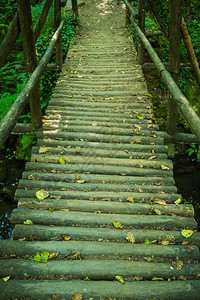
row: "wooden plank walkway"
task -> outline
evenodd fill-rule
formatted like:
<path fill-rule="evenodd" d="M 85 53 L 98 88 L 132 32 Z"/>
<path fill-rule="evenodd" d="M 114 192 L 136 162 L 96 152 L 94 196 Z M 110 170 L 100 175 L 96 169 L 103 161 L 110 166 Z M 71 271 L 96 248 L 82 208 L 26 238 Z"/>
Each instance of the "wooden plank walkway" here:
<path fill-rule="evenodd" d="M 137 63 L 135 49 L 124 31 L 125 14 L 120 5 L 110 5 L 105 1 L 87 1 L 87 5 L 81 9 L 82 24 L 77 43 L 71 47 L 45 116 L 43 129 L 38 133 L 37 146 L 33 147 L 31 162 L 27 163 L 16 194 L 19 207 L 12 212 L 12 221 L 16 224 L 13 233 L 13 240 L 0 242 L 0 278 L 10 276 L 8 281 L 0 280 L 0 299 L 77 299 L 199 299 L 200 291 L 199 247 L 200 243 L 200 236 L 198 232 L 194 232 L 191 237 L 185 239 L 181 233 L 182 229 L 197 229 L 192 205 L 177 205 L 173 203 L 182 196 L 177 193 L 173 177 L 173 165 L 167 156 L 167 148 L 158 133 L 158 127 L 155 123 L 152 107 L 141 68 Z M 34 261 L 34 256 L 38 251 L 37 260 L 45 260 L 45 250 L 50 253 L 47 264 Z M 42 190 L 46 193 L 41 201 L 36 196 L 36 192 Z M 116 276 L 122 276 L 126 283 L 120 283 Z M 31 220 L 34 225 L 24 225 L 25 220 Z"/>

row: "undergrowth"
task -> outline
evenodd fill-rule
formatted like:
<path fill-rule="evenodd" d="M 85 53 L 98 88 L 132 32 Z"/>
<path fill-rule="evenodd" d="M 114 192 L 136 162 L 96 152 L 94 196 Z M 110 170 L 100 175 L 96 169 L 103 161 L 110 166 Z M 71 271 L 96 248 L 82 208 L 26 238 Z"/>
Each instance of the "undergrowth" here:
<path fill-rule="evenodd" d="M 27 81 L 26 73 L 20 73 L 15 69 L 16 65 L 19 65 L 23 57 L 22 45 L 21 38 L 19 38 L 13 50 L 8 59 L 8 63 L 0 70 L 0 83 L 1 81 L 0 90 L 0 121 L 3 119 L 12 104 L 19 95 L 25 86 Z M 37 60 L 39 61 L 44 54 L 54 33 L 54 17 L 53 4 L 41 33 L 36 43 Z M 43 111 L 44 111 L 49 101 L 59 75 L 59 72 L 51 71 L 45 71 L 41 78 L 40 83 L 41 107 Z M 14 151 L 16 158 L 29 160 L 31 147 L 34 144 L 35 140 L 33 136 L 23 136 L 21 137 L 17 137 L 17 144 L 10 146 L 9 141 L 5 144 L 4 149 L 9 144 L 8 150 L 9 148 L 8 158 L 12 159 Z M 65 24 L 62 33 L 62 43 L 63 59 L 65 59 L 70 43 L 73 43 L 75 39 L 75 34 L 78 28 L 76 20 L 70 16 L 65 16 Z M 44 2 L 40 3 L 42 1 L 32 0 L 32 4 L 35 5 L 32 9 L 33 22 L 34 26 L 36 25 L 44 4 Z M 29 105 L 27 105 L 19 118 L 18 122 L 27 123 L 31 121 Z M 0 18 L 0 22 L 8 23 L 11 21 L 16 9 L 16 4 L 13 10 L 5 19 Z M 55 50 L 49 62 L 50 63 L 55 63 Z M 0 31 L 1 36 L 6 33 Z M 3 11 L 1 8 L 0 11 L 3 15 Z M 10 142 L 13 144 L 13 137 Z M 7 3 L 7 0 L 2 0 L 6 3 Z M 2 28 L 0 23 L 0 30 Z"/>

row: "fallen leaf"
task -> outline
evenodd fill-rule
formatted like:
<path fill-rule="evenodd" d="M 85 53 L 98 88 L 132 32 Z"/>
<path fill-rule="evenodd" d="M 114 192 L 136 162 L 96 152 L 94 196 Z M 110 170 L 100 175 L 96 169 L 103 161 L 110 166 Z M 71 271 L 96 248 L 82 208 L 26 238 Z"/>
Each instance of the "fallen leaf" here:
<path fill-rule="evenodd" d="M 103 212 L 99 210 L 98 210 L 96 211 L 95 212 L 95 213 L 100 214 Z"/>
<path fill-rule="evenodd" d="M 167 240 L 163 240 L 161 243 L 161 244 L 167 246 L 165 245 L 169 245 L 169 241 Z"/>
<path fill-rule="evenodd" d="M 161 169 L 164 170 L 170 170 L 170 168 L 166 166 L 162 165 L 161 164 Z"/>
<path fill-rule="evenodd" d="M 165 205 L 167 205 L 166 201 L 164 200 L 159 199 L 155 199 L 152 201 L 156 204 Z"/>
<path fill-rule="evenodd" d="M 139 281 L 143 280 L 143 277 L 138 275 L 134 276 L 132 279 L 135 281 Z"/>
<path fill-rule="evenodd" d="M 178 198 L 174 203 L 177 205 L 179 205 L 181 202 L 181 198 Z"/>
<path fill-rule="evenodd" d="M 88 277 L 84 278 L 85 281 L 89 281 L 92 280 Z"/>
<path fill-rule="evenodd" d="M 126 176 L 128 174 L 126 173 L 120 173 L 121 176 Z"/>
<path fill-rule="evenodd" d="M 154 277 L 153 276 L 152 281 L 164 281 L 164 279 L 159 277 Z"/>
<path fill-rule="evenodd" d="M 188 238 L 192 235 L 194 231 L 193 230 L 189 230 L 183 229 L 181 232 L 182 236 L 186 238 Z"/>
<path fill-rule="evenodd" d="M 72 298 L 72 300 L 82 300 L 83 298 L 82 294 L 74 294 Z"/>
<path fill-rule="evenodd" d="M 47 263 L 50 253 L 48 251 L 44 250 L 40 252 L 37 252 L 35 256 L 34 255 L 34 260 L 38 262 L 45 263 Z"/>
<path fill-rule="evenodd" d="M 153 213 L 157 215 L 162 215 L 161 211 L 157 209 L 151 208 L 151 213 Z"/>
<path fill-rule="evenodd" d="M 81 153 L 82 151 L 83 150 L 79 147 L 76 147 L 75 151 L 76 149 L 76 153 Z"/>
<path fill-rule="evenodd" d="M 59 157 L 59 163 L 61 164 L 65 164 L 66 162 L 66 161 L 63 157 Z"/>
<path fill-rule="evenodd" d="M 49 197 L 49 193 L 47 191 L 43 190 L 38 190 L 40 191 L 37 191 L 35 195 L 36 195 L 36 196 L 39 200 L 43 200 Z"/>
<path fill-rule="evenodd" d="M 50 207 L 49 210 L 51 212 L 53 212 L 55 209 L 55 207 Z"/>
<path fill-rule="evenodd" d="M 48 152 L 48 148 L 46 147 L 40 147 L 39 150 L 39 154 L 47 153 Z"/>
<path fill-rule="evenodd" d="M 66 188 L 62 188 L 59 190 L 63 191 L 67 191 L 67 189 Z"/>
<path fill-rule="evenodd" d="M 32 220 L 28 219 L 25 221 L 24 220 L 24 224 L 27 225 L 33 225 L 33 224 Z"/>
<path fill-rule="evenodd" d="M 148 245 L 151 244 L 150 240 L 146 239 L 145 238 L 144 244 Z"/>
<path fill-rule="evenodd" d="M 77 183 L 81 184 L 85 183 L 85 180 L 77 180 Z"/>
<path fill-rule="evenodd" d="M 128 196 L 126 200 L 129 202 L 133 203 L 134 201 L 132 196 Z"/>
<path fill-rule="evenodd" d="M 137 114 L 137 118 L 142 120 L 143 118 L 144 120 L 144 116 L 141 114 Z"/>
<path fill-rule="evenodd" d="M 5 282 L 9 280 L 11 276 L 8 276 L 1 279 Z"/>
<path fill-rule="evenodd" d="M 183 262 L 178 260 L 177 261 L 173 261 L 171 264 L 173 268 L 177 270 L 181 270 L 183 266 Z"/>
<path fill-rule="evenodd" d="M 48 259 L 52 259 L 57 257 L 59 254 L 58 252 L 50 252 L 49 255 Z"/>
<path fill-rule="evenodd" d="M 70 260 L 76 260 L 80 258 L 80 252 L 75 253 L 72 257 L 71 255 Z"/>
<path fill-rule="evenodd" d="M 148 158 L 150 159 L 149 160 L 156 158 L 156 156 L 152 156 Z"/>
<path fill-rule="evenodd" d="M 67 241 L 72 239 L 71 235 L 67 234 L 61 234 L 61 236 L 63 239 Z"/>
<path fill-rule="evenodd" d="M 80 175 L 79 174 L 75 174 L 76 179 L 79 180 L 80 180 Z"/>
<path fill-rule="evenodd" d="M 128 240 L 129 242 L 134 244 L 136 240 L 135 239 L 134 235 L 130 232 L 128 232 L 126 238 L 127 242 Z"/>
<path fill-rule="evenodd" d="M 119 281 L 121 284 L 125 284 L 125 282 L 122 276 L 117 276 L 119 275 L 115 276 L 115 279 Z"/>
<path fill-rule="evenodd" d="M 123 229 L 125 227 L 122 223 L 118 221 L 114 221 L 113 224 L 115 228 Z"/>
<path fill-rule="evenodd" d="M 62 196 L 56 195 L 52 195 L 48 198 L 55 199 L 61 199 Z"/>

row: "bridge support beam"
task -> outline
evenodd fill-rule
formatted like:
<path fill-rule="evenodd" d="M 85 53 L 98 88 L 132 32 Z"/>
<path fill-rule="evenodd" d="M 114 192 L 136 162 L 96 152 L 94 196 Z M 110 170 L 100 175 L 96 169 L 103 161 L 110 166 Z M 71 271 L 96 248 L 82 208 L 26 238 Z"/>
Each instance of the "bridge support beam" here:
<path fill-rule="evenodd" d="M 17 0 L 17 8 L 19 17 L 22 39 L 23 47 L 27 77 L 29 78 L 32 72 L 33 72 L 37 65 L 36 53 L 34 40 L 33 25 L 32 20 L 30 0 Z M 39 82 L 33 91 L 30 100 L 30 106 L 32 123 L 34 128 L 40 128 L 42 125 L 41 100 L 40 102 L 40 91 Z"/>
<path fill-rule="evenodd" d="M 180 35 L 181 13 L 181 1 L 179 0 L 169 0 L 169 69 L 173 78 L 176 83 L 178 83 L 178 79 L 177 74 L 179 73 L 180 51 L 180 39 L 181 35 Z M 168 134 L 173 135 L 176 133 L 176 125 L 178 113 L 178 107 L 176 103 L 172 97 L 169 98 L 168 109 L 167 130 Z"/>

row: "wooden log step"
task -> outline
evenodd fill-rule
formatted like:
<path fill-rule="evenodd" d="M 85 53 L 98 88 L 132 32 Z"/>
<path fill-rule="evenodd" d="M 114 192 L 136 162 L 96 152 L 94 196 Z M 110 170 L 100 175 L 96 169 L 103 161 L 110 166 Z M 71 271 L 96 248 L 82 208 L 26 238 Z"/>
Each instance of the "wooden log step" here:
<path fill-rule="evenodd" d="M 7 282 L 1 281 L 0 286 L 2 293 L 2 299 L 20 298 L 29 298 L 34 300 L 41 299 L 48 299 L 58 294 L 62 298 L 67 299 L 71 299 L 74 295 L 78 293 L 86 299 L 85 297 L 96 299 L 108 299 L 111 295 L 116 298 L 129 300 L 146 299 L 146 294 L 151 299 L 156 296 L 157 299 L 166 299 L 170 297 L 170 300 L 182 300 L 189 299 L 193 300 L 197 299 L 200 292 L 199 280 L 175 281 L 140 281 L 126 282 L 123 286 L 118 283 L 120 282 L 100 281 L 94 281 L 72 280 L 67 281 L 57 280 L 11 280 Z"/>
<path fill-rule="evenodd" d="M 93 90 L 84 90 L 84 91 L 77 89 L 60 89 L 60 93 L 57 92 L 57 94 L 61 94 L 64 93 L 65 95 L 68 94 L 88 95 L 101 96 L 127 96 L 125 95 L 129 96 L 132 95 L 132 94 L 137 92 L 137 90 L 141 89 L 141 86 L 138 85 L 133 87 L 135 88 L 131 90 L 124 90 L 126 91 L 118 90 L 120 91 L 114 90 L 111 91 L 107 90 L 108 91 L 103 90 L 99 91 Z"/>
<path fill-rule="evenodd" d="M 80 252 L 82 258 L 97 256 L 101 256 L 101 259 L 105 257 L 112 257 L 112 259 L 118 258 L 120 257 L 122 259 L 126 257 L 127 261 L 131 257 L 134 261 L 134 258 L 140 258 L 145 260 L 145 257 L 155 258 L 174 259 L 176 256 L 179 259 L 199 260 L 200 256 L 198 247 L 194 245 L 191 245 L 188 251 L 188 246 L 180 245 L 170 245 L 166 246 L 162 245 L 146 245 L 144 244 L 142 248 L 140 244 L 122 243 L 108 242 L 102 243 L 98 242 L 84 241 L 38 241 L 23 241 L 1 240 L 0 255 L 2 257 L 6 256 L 7 257 L 14 254 L 20 257 L 31 256 L 36 254 L 36 252 L 46 250 L 52 252 L 58 252 L 60 256 L 67 256 L 67 253 L 69 258 L 75 253 Z"/>
<path fill-rule="evenodd" d="M 80 115 L 87 114 L 92 117 L 98 117 L 102 116 L 103 118 L 107 117 L 108 119 L 109 115 L 112 120 L 112 117 L 120 119 L 121 122 L 123 122 L 123 119 L 129 119 L 136 120 L 135 123 L 138 124 L 142 122 L 149 121 L 154 118 L 154 115 L 150 113 L 142 113 L 142 116 L 139 115 L 139 118 L 136 113 L 120 112 L 116 112 L 118 111 L 112 112 L 111 110 L 103 111 L 90 111 L 89 108 L 87 110 L 83 110 L 83 108 L 78 109 L 74 110 L 75 109 L 68 107 L 64 108 L 66 107 L 53 106 L 49 105 L 46 111 L 47 114 L 60 114 L 64 116 L 75 116 L 79 117 Z"/>
<path fill-rule="evenodd" d="M 191 237 L 187 238 L 187 240 L 182 236 L 181 231 L 165 230 L 141 230 L 135 229 L 130 231 L 130 229 L 121 229 L 119 230 L 107 228 L 93 228 L 91 231 L 91 228 L 67 226 L 55 226 L 35 225 L 29 226 L 21 224 L 17 224 L 14 228 L 12 236 L 16 240 L 20 239 L 33 240 L 63 240 L 62 234 L 66 235 L 70 235 L 73 240 L 99 241 L 110 241 L 114 242 L 114 241 L 127 243 L 126 237 L 129 232 L 133 234 L 137 244 L 144 244 L 147 238 L 153 244 L 162 244 L 162 242 L 169 242 L 169 245 L 180 244 L 184 243 L 200 246 L 200 232 L 194 232 Z"/>
<path fill-rule="evenodd" d="M 136 128 L 138 124 L 139 126 L 144 127 L 152 128 L 150 127 L 154 126 L 158 127 L 155 124 L 155 119 L 151 117 L 149 118 L 138 119 L 138 117 L 134 118 L 134 114 L 131 118 L 128 113 L 124 116 L 121 116 L 114 114 L 109 118 L 109 114 L 101 114 L 99 117 L 99 113 L 84 114 L 80 112 L 76 112 L 70 111 L 67 113 L 62 111 L 52 110 L 50 111 L 46 110 L 47 116 L 47 120 L 51 118 L 61 120 L 59 119 L 66 120 L 77 120 L 77 122 L 80 120 L 90 120 L 93 122 L 98 121 L 107 123 L 112 120 L 112 122 L 133 124 Z"/>
<path fill-rule="evenodd" d="M 120 214 L 120 213 L 125 214 L 156 214 L 157 209 L 161 214 L 174 215 L 186 217 L 194 217 L 194 210 L 192 205 L 180 205 L 178 206 L 174 204 L 168 204 L 162 205 L 156 204 L 134 203 L 134 204 L 127 202 L 116 202 L 114 203 L 110 201 L 96 201 L 92 199 L 88 200 L 80 200 L 72 199 L 74 200 L 69 200 L 50 198 L 44 199 L 44 200 L 21 198 L 18 203 L 18 207 L 22 208 L 35 209 L 45 209 L 49 210 L 50 207 L 56 210 L 63 210 L 68 209 L 71 211 L 77 211 L 99 213 L 111 213 L 109 212 Z"/>
<path fill-rule="evenodd" d="M 48 172 L 48 170 L 41 171 L 37 171 L 31 170 L 33 171 L 24 171 L 22 175 L 23 180 L 24 179 L 29 179 L 36 180 L 41 179 L 48 180 L 51 178 L 55 181 L 66 181 L 73 182 L 73 180 L 77 180 L 77 176 L 75 175 L 80 175 L 81 179 L 86 181 L 87 182 L 95 182 L 116 183 L 122 184 L 124 183 L 128 184 L 130 183 L 146 185 L 146 184 L 157 185 L 174 185 L 175 183 L 173 177 L 155 177 L 133 176 L 125 176 L 109 175 L 103 174 L 105 175 L 93 174 L 73 174 L 75 173 L 69 174 L 65 173 L 64 171 L 59 173 L 54 173 Z"/>
<path fill-rule="evenodd" d="M 128 89 L 132 90 L 134 83 L 134 89 L 135 87 L 135 83 L 138 84 L 135 82 L 142 82 L 143 79 L 138 78 L 138 79 L 134 81 L 131 83 L 124 83 L 116 82 L 115 84 L 107 82 L 107 84 L 104 82 L 100 84 L 101 83 L 97 83 L 91 82 L 90 83 L 83 81 L 85 82 L 80 81 L 75 83 L 73 83 L 69 81 L 65 82 L 58 82 L 54 90 L 55 92 L 61 90 L 65 90 L 72 89 L 76 90 L 76 89 L 80 90 L 85 90 L 108 91 L 106 90 L 110 91 L 115 90 L 115 91 L 119 90 L 123 91 L 124 89 L 125 91 Z"/>
<path fill-rule="evenodd" d="M 125 107 L 127 106 L 119 107 L 121 106 L 115 104 L 115 106 L 107 105 L 105 102 L 103 107 L 102 103 L 98 105 L 91 102 L 80 102 L 81 104 L 78 108 L 77 106 L 77 102 L 73 103 L 73 101 L 70 102 L 70 101 L 62 99 L 58 100 L 57 98 L 49 101 L 49 107 L 54 106 L 51 108 L 56 107 L 64 109 L 67 105 L 67 110 L 72 110 L 76 109 L 76 111 L 86 111 L 90 110 L 91 112 L 94 111 L 100 112 L 119 113 L 124 113 L 124 112 L 128 114 L 133 115 L 135 114 L 136 116 L 140 114 L 146 115 L 147 114 L 152 114 L 152 112 L 153 112 L 151 107 L 147 105 L 139 108 L 139 104 L 138 106 L 134 106 Z M 139 119 L 140 115 L 139 117 L 136 117 Z M 142 120 L 142 115 L 141 118 Z"/>
<path fill-rule="evenodd" d="M 96 165 L 101 164 L 103 169 L 104 165 L 111 165 L 118 166 L 116 165 L 122 166 L 122 165 L 126 166 L 130 166 L 142 168 L 164 169 L 168 171 L 173 170 L 173 165 L 171 160 L 160 160 L 138 159 L 132 159 L 114 158 L 100 157 L 99 159 L 94 157 L 86 156 L 81 156 L 81 154 L 77 154 L 77 156 L 67 155 L 66 154 L 61 156 L 65 160 L 66 164 L 98 164 Z M 45 162 L 50 163 L 57 164 L 61 163 L 59 161 L 60 156 L 56 155 L 40 154 L 33 154 L 30 161 L 35 162 L 33 161 L 41 162 Z"/>
<path fill-rule="evenodd" d="M 109 157 L 121 158 L 138 159 L 140 158 L 145 159 L 151 159 L 155 160 L 160 159 L 167 159 L 167 154 L 163 153 L 160 153 L 152 155 L 152 153 L 140 152 L 135 152 L 126 150 L 126 151 L 122 150 L 118 150 L 110 148 L 109 150 L 103 149 L 88 148 L 83 142 L 82 144 L 83 148 L 81 148 L 81 155 L 92 156 L 98 157 L 96 156 Z M 69 148 L 65 147 L 65 148 L 59 145 L 60 147 L 54 148 L 56 147 L 42 147 L 33 147 L 32 149 L 32 153 L 40 153 L 40 151 L 46 151 L 46 153 L 51 154 L 59 154 L 61 155 L 66 154 L 73 155 L 77 155 L 77 148 Z"/>
<path fill-rule="evenodd" d="M 133 136 L 122 136 L 118 135 L 100 134 L 93 132 L 86 133 L 82 132 L 62 132 L 58 129 L 54 129 L 50 130 L 44 130 L 36 133 L 38 138 L 42 138 L 45 134 L 46 138 L 48 138 L 60 140 L 78 140 L 86 142 L 90 141 L 91 142 L 101 142 L 118 143 L 122 143 L 141 144 L 147 144 L 151 145 L 158 144 L 162 145 L 164 141 L 164 138 L 152 137 L 148 137 L 139 135 Z"/>
<path fill-rule="evenodd" d="M 108 299 L 111 295 L 116 298 L 129 300 L 146 299 L 147 293 L 150 300 L 154 297 L 161 299 L 166 299 L 170 297 L 171 300 L 182 300 L 189 299 L 193 300 L 198 299 L 200 289 L 199 280 L 175 281 L 141 281 L 127 282 L 123 286 L 118 283 L 120 282 L 100 281 L 93 281 L 73 280 L 69 281 L 55 280 L 11 280 L 7 282 L 0 281 L 0 286 L 2 293 L 2 299 L 19 298 L 29 298 L 34 300 L 43 299 L 48 299 L 58 294 L 61 298 L 70 299 L 77 293 L 81 294 L 86 299 L 85 297 L 96 299 Z"/>
<path fill-rule="evenodd" d="M 37 180 L 35 177 L 35 180 L 20 180 L 19 183 L 18 187 L 20 188 L 33 189 L 37 188 L 40 189 L 47 188 L 56 189 L 61 190 L 59 189 L 76 190 L 90 190 L 113 191 L 111 190 L 120 191 L 138 192 L 143 193 L 147 192 L 158 193 L 176 193 L 178 189 L 174 186 L 158 185 L 146 185 L 130 183 L 126 184 L 124 183 L 120 183 L 120 185 L 117 183 L 102 183 L 95 182 L 97 183 L 89 182 L 82 182 L 85 184 L 81 184 L 80 185 L 79 180 L 72 182 L 57 181 L 55 182 L 51 180 L 46 180 L 41 178 Z"/>
<path fill-rule="evenodd" d="M 45 162 L 27 162 L 26 165 L 26 170 L 47 170 L 53 173 L 55 172 L 78 173 L 101 174 L 127 176 L 142 176 L 146 177 L 149 176 L 153 177 L 158 176 L 163 177 L 165 178 L 171 176 L 172 178 L 173 174 L 172 171 L 168 170 L 156 169 L 148 169 L 123 166 L 116 166 L 109 164 L 102 166 L 102 164 L 94 165 L 90 163 L 86 164 L 54 164 L 50 163 L 46 164 Z"/>
<path fill-rule="evenodd" d="M 62 124 L 60 121 L 60 124 L 54 124 L 50 121 L 46 122 L 44 122 L 43 129 L 44 131 L 57 130 L 63 132 L 73 132 L 80 133 L 78 132 L 92 133 L 105 134 L 112 135 L 133 136 L 157 137 L 156 132 L 152 130 L 146 130 L 140 129 L 142 130 L 134 129 L 126 129 L 118 127 L 97 126 L 96 125 L 92 126 L 93 125 L 89 126 L 84 125 L 80 126 L 76 125 L 75 126 L 71 126 L 67 124 Z"/>
<path fill-rule="evenodd" d="M 35 224 L 45 225 L 66 226 L 77 226 L 96 227 L 101 226 L 110 228 L 114 228 L 113 222 L 119 221 L 126 227 L 131 229 L 134 228 L 171 229 L 178 230 L 189 227 L 193 229 L 197 229 L 197 224 L 194 218 L 178 216 L 158 215 L 136 215 L 122 214 L 103 213 L 99 214 L 90 212 L 62 211 L 55 210 L 52 212 L 47 211 L 49 210 L 36 209 L 17 208 L 12 211 L 11 218 L 12 222 L 17 224 L 21 223 L 23 224 L 28 218 Z"/>
<path fill-rule="evenodd" d="M 114 84 L 121 83 L 119 84 L 133 82 L 133 79 L 131 78 L 127 78 L 126 76 L 122 77 L 111 77 L 108 79 L 105 78 L 107 77 L 100 77 L 100 78 L 93 76 L 85 74 L 84 76 L 79 74 L 75 76 L 71 77 L 66 76 L 62 76 L 62 72 L 58 79 L 58 83 L 62 82 L 71 83 L 79 83 L 98 84 L 104 84 L 102 83 L 110 84 Z M 136 78 L 142 78 L 142 76 L 140 75 L 136 75 Z"/>
<path fill-rule="evenodd" d="M 54 198 L 65 199 L 79 199 L 88 200 L 92 198 L 95 200 L 112 201 L 127 202 L 127 198 L 131 196 L 135 202 L 144 203 L 149 203 L 155 200 L 153 199 L 160 200 L 164 200 L 168 203 L 174 203 L 177 199 L 182 198 L 180 194 L 174 193 L 147 193 L 149 192 L 144 193 L 120 191 L 115 192 L 109 191 L 90 191 L 86 190 L 82 191 L 67 190 L 57 190 L 48 188 L 48 191 L 51 198 L 56 199 Z M 36 199 L 36 191 L 39 189 L 23 189 L 17 188 L 15 195 L 15 200 L 18 200 L 20 198 L 31 198 Z"/>
<path fill-rule="evenodd" d="M 125 120 L 125 119 L 121 120 L 120 118 L 112 118 L 112 122 L 109 118 L 101 117 L 80 116 L 74 117 L 76 116 L 62 116 L 62 118 L 60 114 L 48 114 L 47 116 L 43 117 L 43 123 L 46 122 L 48 123 L 48 120 L 54 123 L 60 123 L 58 122 L 65 124 L 76 125 L 80 124 L 81 125 L 85 125 L 89 124 L 90 125 L 95 123 L 98 125 L 108 127 L 115 126 L 115 127 L 119 126 L 119 119 L 120 121 L 120 127 L 123 128 L 129 128 L 141 130 L 141 129 L 145 129 L 154 130 L 158 131 L 158 125 L 156 124 L 151 123 L 150 124 L 151 120 L 141 120 L 144 121 L 143 123 L 138 120 L 136 124 L 136 120 L 132 119 Z"/>
<path fill-rule="evenodd" d="M 43 139 L 39 139 L 37 140 L 37 144 L 38 146 L 57 147 L 62 149 L 62 147 L 67 147 L 67 149 L 71 149 L 71 147 L 75 148 L 79 146 L 83 148 L 93 148 L 98 149 L 100 148 L 101 150 L 105 149 L 112 149 L 116 151 L 125 151 L 125 154 L 127 151 L 134 152 L 142 152 L 143 149 L 143 154 L 147 154 L 152 155 L 165 154 L 167 153 L 167 146 L 165 145 L 161 145 L 131 144 L 126 144 L 114 143 L 90 142 L 79 141 L 69 140 L 71 141 L 63 140 L 65 141 L 46 138 Z"/>
<path fill-rule="evenodd" d="M 43 123 L 45 125 L 44 123 L 50 123 L 56 125 L 66 125 L 77 126 L 75 125 L 83 126 L 87 126 L 85 125 L 92 126 L 97 126 L 108 127 L 127 128 L 134 130 L 134 129 L 138 131 L 147 129 L 150 130 L 158 132 L 159 129 L 157 124 L 146 123 L 134 124 L 133 121 L 126 122 L 122 122 L 119 124 L 118 122 L 110 121 L 106 122 L 102 120 L 95 121 L 91 118 L 87 119 L 87 117 L 83 120 L 78 118 L 76 119 L 64 117 L 61 120 L 61 117 L 56 116 L 52 115 L 48 115 L 43 118 Z"/>
<path fill-rule="evenodd" d="M 47 275 L 54 279 L 59 279 L 57 277 L 70 276 L 70 278 L 83 279 L 87 277 L 93 280 L 106 280 L 111 281 L 115 280 L 116 273 L 124 277 L 129 277 L 129 282 L 135 275 L 143 277 L 143 280 L 147 279 L 150 280 L 155 277 L 165 280 L 174 276 L 177 278 L 183 276 L 189 279 L 194 278 L 198 278 L 199 268 L 199 264 L 192 264 L 184 263 L 184 264 L 181 270 L 177 270 L 172 267 L 171 263 L 158 263 L 146 262 L 126 261 L 106 260 L 96 261 L 98 260 L 83 260 L 79 261 L 73 260 L 51 260 L 46 263 L 48 264 L 22 259 L 1 260 L 2 267 L 0 270 L 0 276 L 2 277 L 11 276 L 20 279 L 24 279 L 24 274 L 31 274 L 31 277 L 35 279 L 48 279 Z"/>

